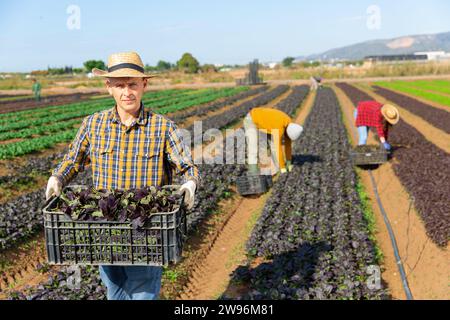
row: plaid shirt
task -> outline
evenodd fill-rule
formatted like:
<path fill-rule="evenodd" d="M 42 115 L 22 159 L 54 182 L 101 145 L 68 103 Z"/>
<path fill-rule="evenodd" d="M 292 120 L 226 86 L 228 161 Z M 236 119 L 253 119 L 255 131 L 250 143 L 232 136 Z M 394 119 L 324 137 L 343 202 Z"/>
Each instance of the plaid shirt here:
<path fill-rule="evenodd" d="M 177 132 L 175 123 L 162 116 L 145 110 L 142 104 L 139 118 L 128 127 L 121 123 L 119 116 L 115 107 L 89 116 L 84 119 L 73 142 L 70 144 L 69 151 L 54 171 L 53 175 L 59 178 L 63 184 L 67 184 L 78 172 L 83 170 L 85 165 L 92 164 L 92 175 L 94 187 L 98 189 L 127 189 L 140 188 L 149 185 L 161 186 L 172 183 L 172 172 L 174 168 L 179 174 L 184 176 L 184 181 L 193 180 L 199 183 L 199 174 L 198 169 L 193 162 L 191 155 Z"/>
<path fill-rule="evenodd" d="M 386 126 L 384 124 L 384 118 L 381 112 L 383 105 L 375 101 L 363 101 L 358 104 L 357 109 L 356 127 L 364 126 L 371 127 L 376 127 L 377 133 L 380 138 L 384 137 L 387 140 L 388 131 Z"/>

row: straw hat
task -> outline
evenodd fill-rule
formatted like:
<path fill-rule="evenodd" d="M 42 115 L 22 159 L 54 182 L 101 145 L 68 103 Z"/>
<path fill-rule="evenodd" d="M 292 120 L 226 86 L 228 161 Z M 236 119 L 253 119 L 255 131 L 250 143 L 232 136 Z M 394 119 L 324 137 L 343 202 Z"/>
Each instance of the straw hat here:
<path fill-rule="evenodd" d="M 381 112 L 384 117 L 390 124 L 394 125 L 399 121 L 400 117 L 398 110 L 393 106 L 389 104 L 385 104 L 381 109 Z"/>
<path fill-rule="evenodd" d="M 92 73 L 97 76 L 104 77 L 132 77 L 151 78 L 157 76 L 155 75 L 144 74 L 144 65 L 139 55 L 135 52 L 126 52 L 124 53 L 115 53 L 109 56 L 108 62 L 107 71 L 96 68 L 92 68 Z"/>

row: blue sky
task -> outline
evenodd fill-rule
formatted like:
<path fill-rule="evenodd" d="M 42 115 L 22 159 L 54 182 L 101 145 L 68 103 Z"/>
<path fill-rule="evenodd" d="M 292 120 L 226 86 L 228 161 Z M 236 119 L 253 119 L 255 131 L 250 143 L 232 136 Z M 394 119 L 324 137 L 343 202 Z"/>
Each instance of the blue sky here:
<path fill-rule="evenodd" d="M 413 34 L 433 33 L 450 31 L 450 1 L 444 0 L 379 0 L 324 0 L 320 1 L 266 0 L 214 1 L 196 0 L 148 1 L 64 0 L 0 0 L 0 71 L 27 71 L 67 65 L 82 66 L 83 61 L 90 59 L 102 59 L 106 61 L 109 53 L 134 50 L 140 53 L 145 63 L 154 64 L 161 59 L 174 62 L 185 52 L 191 52 L 202 63 L 245 63 L 257 57 L 262 61 L 276 61 L 288 56 L 296 56 L 317 53 L 333 48 L 373 39 L 388 38 Z M 376 30 L 367 29 L 367 8 L 371 5 L 377 5 L 381 11 L 381 28 Z M 69 16 L 67 9 L 71 4 L 80 7 L 80 30 L 69 30 L 67 23 Z"/>

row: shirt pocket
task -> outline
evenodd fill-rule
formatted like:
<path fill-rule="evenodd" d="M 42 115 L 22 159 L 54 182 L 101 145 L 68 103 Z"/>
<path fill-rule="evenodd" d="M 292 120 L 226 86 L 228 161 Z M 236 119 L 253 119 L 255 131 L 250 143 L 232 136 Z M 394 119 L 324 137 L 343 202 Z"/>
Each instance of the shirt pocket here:
<path fill-rule="evenodd" d="M 164 140 L 162 137 L 156 136 L 148 136 L 143 140 L 142 144 L 136 146 L 134 152 L 137 156 L 143 157 L 145 159 L 155 158 L 153 157 L 159 158 L 163 156 L 164 146 Z"/>
<path fill-rule="evenodd" d="M 101 165 L 103 167 L 110 167 L 111 164 L 113 160 L 114 152 L 112 145 L 108 145 L 108 146 L 99 147 L 95 147 L 93 146 L 90 151 L 91 151 L 90 158 L 91 158 L 91 162 L 94 167 Z"/>

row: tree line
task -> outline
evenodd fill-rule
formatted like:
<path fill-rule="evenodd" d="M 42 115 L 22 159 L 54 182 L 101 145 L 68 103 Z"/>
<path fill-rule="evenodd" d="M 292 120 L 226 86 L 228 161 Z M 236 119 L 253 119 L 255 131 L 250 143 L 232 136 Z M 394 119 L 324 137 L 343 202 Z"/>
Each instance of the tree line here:
<path fill-rule="evenodd" d="M 146 72 L 162 72 L 172 70 L 178 70 L 187 73 L 210 72 L 218 72 L 217 68 L 211 64 L 207 64 L 201 65 L 197 59 L 190 53 L 184 53 L 180 59 L 175 64 L 167 61 L 161 60 L 154 66 L 146 64 L 144 68 Z M 107 67 L 104 61 L 100 60 L 88 60 L 83 63 L 83 68 L 74 68 L 71 66 L 66 66 L 58 68 L 48 66 L 47 70 L 41 70 L 33 71 L 32 74 L 37 75 L 42 75 L 46 74 L 51 75 L 78 74 L 76 73 L 89 73 L 94 68 L 105 70 Z"/>

